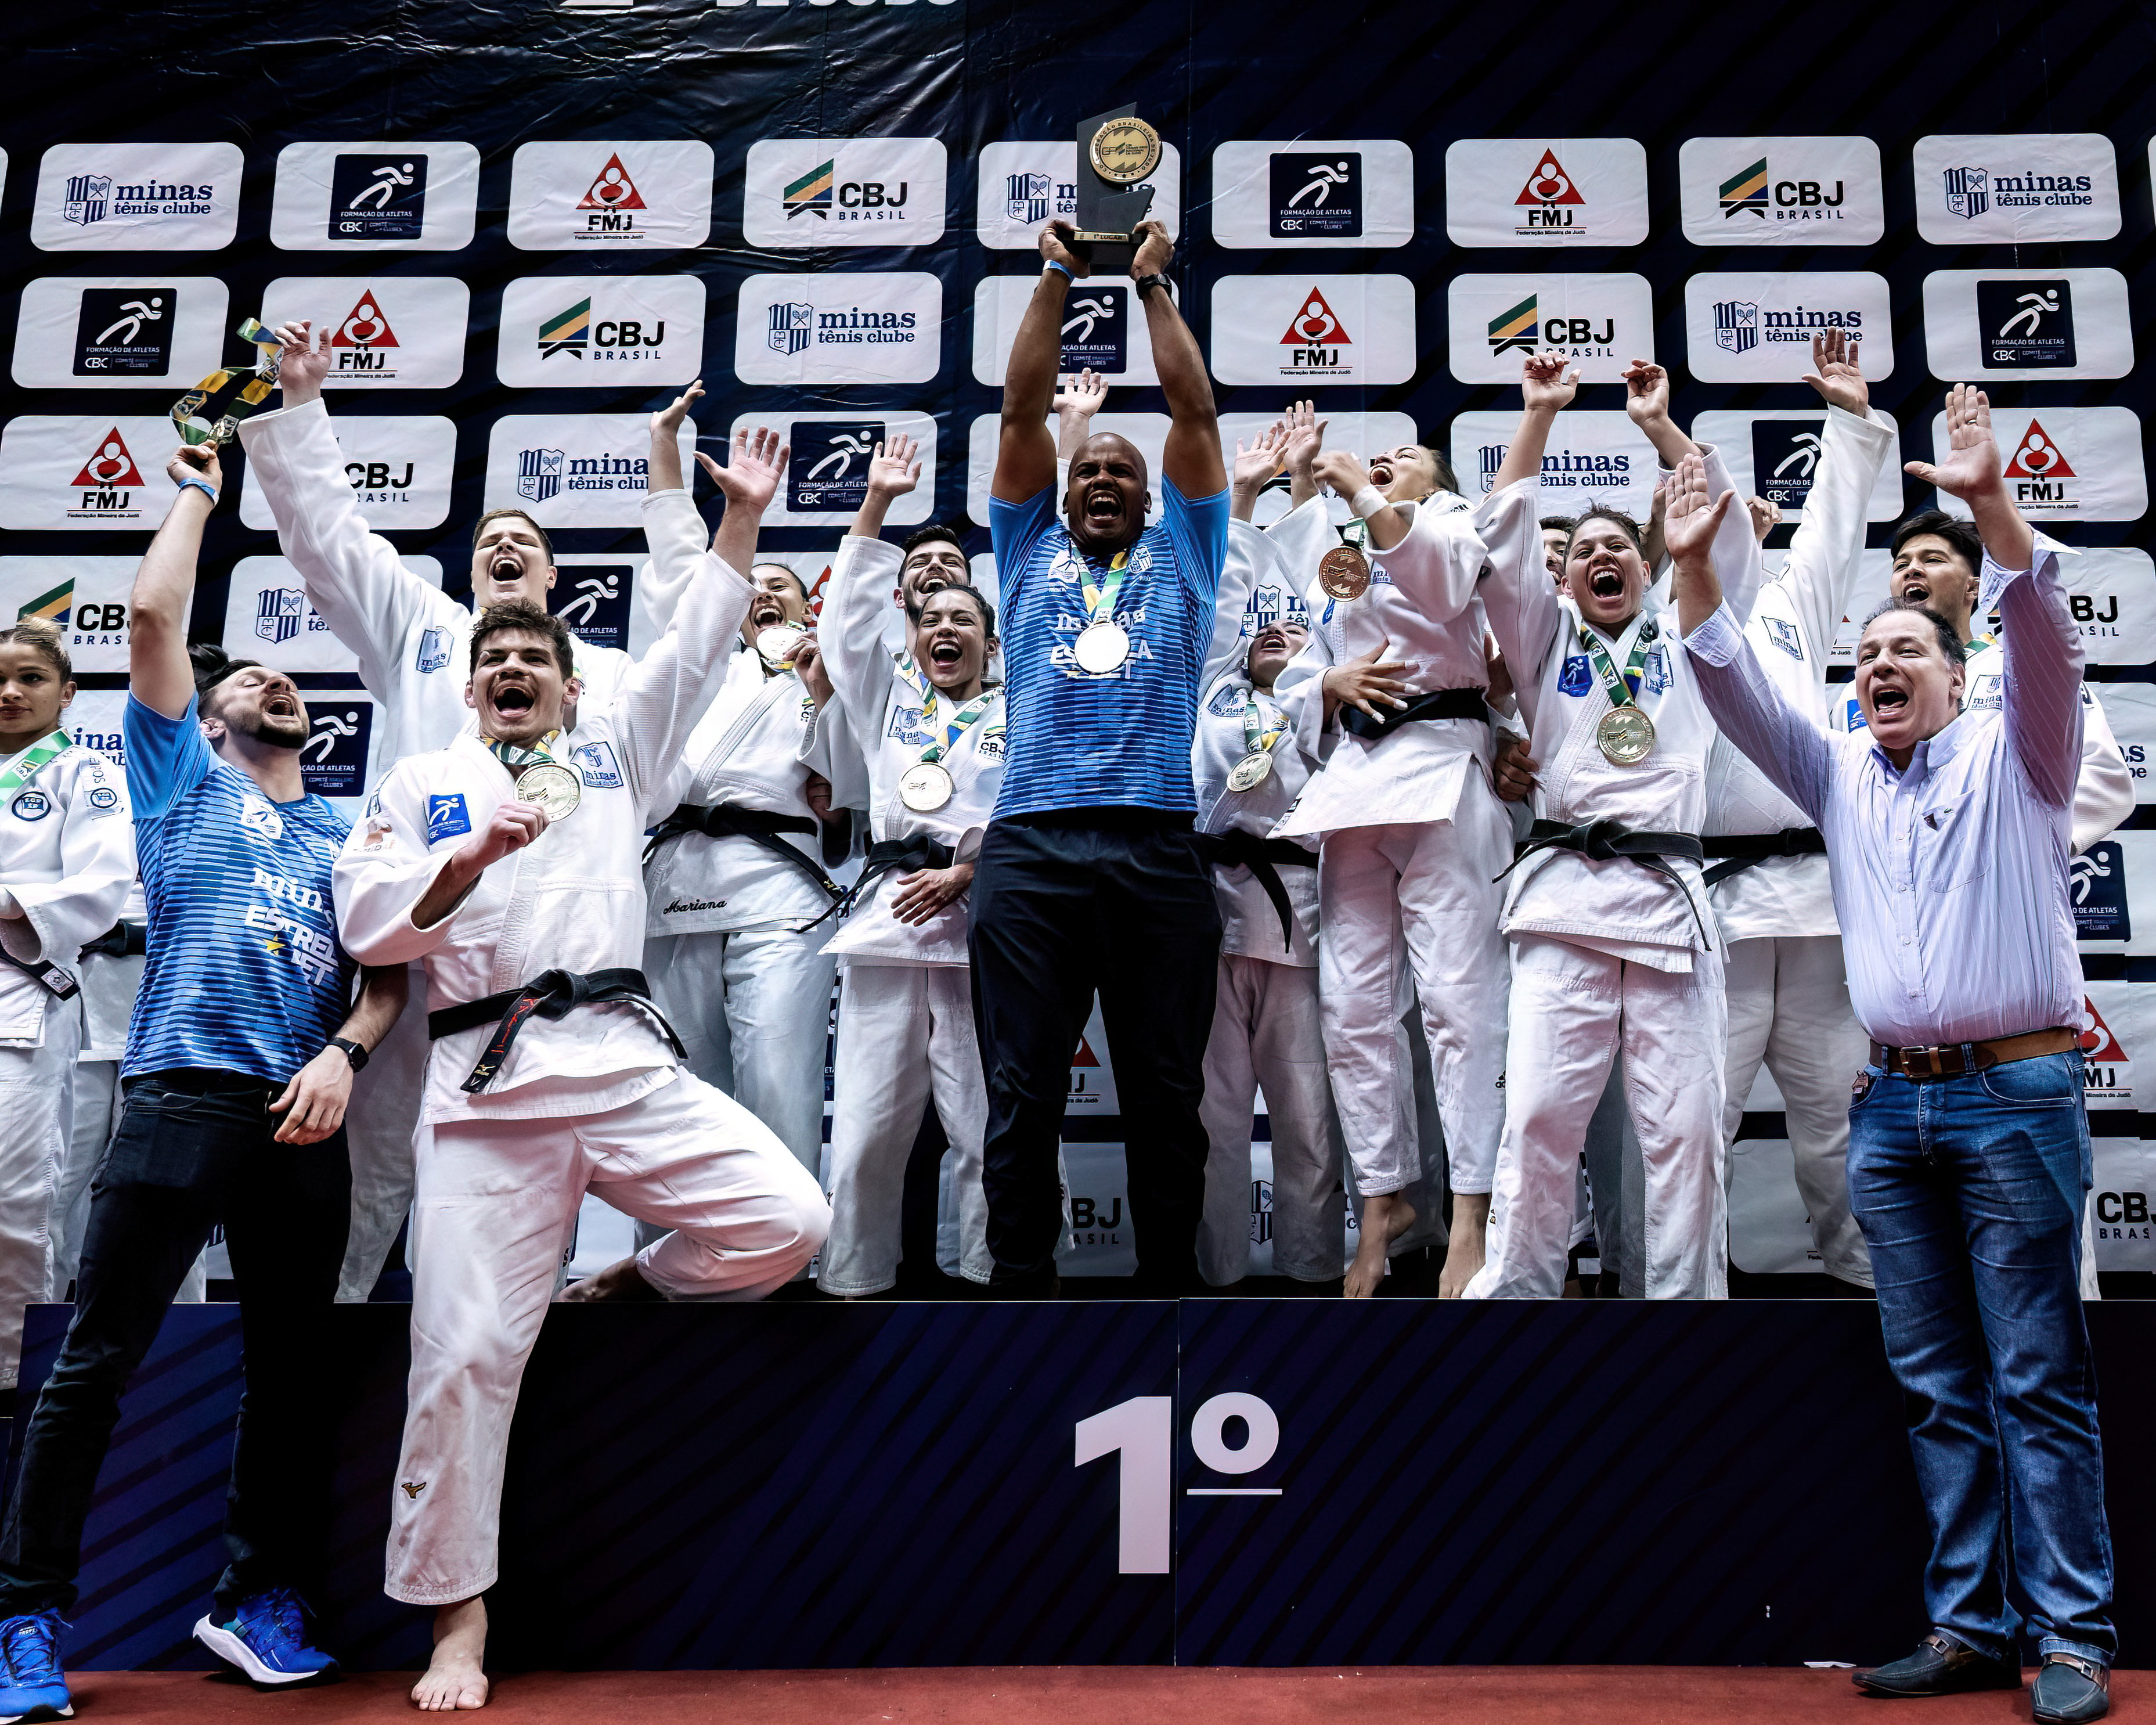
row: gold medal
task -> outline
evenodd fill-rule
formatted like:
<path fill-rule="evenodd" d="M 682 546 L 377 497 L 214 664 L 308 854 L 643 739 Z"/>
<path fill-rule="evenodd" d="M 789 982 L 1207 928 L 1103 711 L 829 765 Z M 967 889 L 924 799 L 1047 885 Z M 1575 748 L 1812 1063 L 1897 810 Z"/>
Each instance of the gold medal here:
<path fill-rule="evenodd" d="M 515 781 L 516 799 L 538 806 L 550 824 L 564 819 L 576 810 L 581 800 L 581 778 L 576 771 L 554 762 L 546 761 L 523 768 Z"/>
<path fill-rule="evenodd" d="M 1636 706 L 1629 704 L 1614 707 L 1603 716 L 1597 726 L 1597 742 L 1605 757 L 1616 765 L 1628 766 L 1640 763 L 1652 752 L 1656 742 L 1655 726 L 1647 715 Z"/>
<path fill-rule="evenodd" d="M 1240 793 L 1249 791 L 1263 783 L 1270 774 L 1272 765 L 1270 754 L 1264 750 L 1256 750 L 1246 755 L 1230 772 L 1226 781 L 1229 791 Z"/>
<path fill-rule="evenodd" d="M 1320 585 L 1325 593 L 1337 600 L 1353 600 L 1363 595 L 1370 585 L 1370 564 L 1360 551 L 1352 546 L 1342 545 L 1326 553 L 1320 562 Z"/>
<path fill-rule="evenodd" d="M 790 664 L 800 644 L 806 637 L 806 631 L 791 626 L 778 625 L 759 631 L 756 639 L 757 649 L 767 664 L 775 667 L 783 667 Z"/>
<path fill-rule="evenodd" d="M 1109 675 L 1120 669 L 1130 655 L 1129 634 L 1120 625 L 1103 619 L 1090 624 L 1078 636 L 1073 653 L 1080 670 L 1094 675 Z"/>
<path fill-rule="evenodd" d="M 1158 165 L 1163 150 L 1158 131 L 1147 122 L 1132 115 L 1110 120 L 1100 127 L 1091 139 L 1089 152 L 1090 164 L 1100 178 L 1116 186 L 1131 186 L 1152 173 Z"/>
<path fill-rule="evenodd" d="M 907 809 L 915 812 L 932 812 L 946 805 L 954 795 L 954 783 L 949 773 L 938 763 L 924 762 L 916 764 L 902 775 L 898 786 L 900 798 Z"/>

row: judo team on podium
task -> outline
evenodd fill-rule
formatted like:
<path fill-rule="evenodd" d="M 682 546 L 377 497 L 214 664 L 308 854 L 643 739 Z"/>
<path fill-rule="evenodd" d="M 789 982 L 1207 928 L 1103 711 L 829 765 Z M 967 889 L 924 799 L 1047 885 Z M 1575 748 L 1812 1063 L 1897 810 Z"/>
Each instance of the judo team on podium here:
<path fill-rule="evenodd" d="M 2111 1563 L 2082 1294 L 2089 1181 L 2068 856 L 2131 806 L 2049 542 L 2008 503 L 1982 394 L 1957 388 L 1951 448 L 1908 470 L 1961 501 L 1895 532 L 1891 592 L 1859 591 L 1867 501 L 1893 440 L 1839 331 L 1816 341 L 1810 382 L 1827 403 L 1822 454 L 1784 567 L 1762 562 L 1772 506 L 1735 501 L 1722 456 L 1670 418 L 1668 380 L 1635 362 L 1625 393 L 1661 468 L 1653 519 L 1544 517 L 1542 456 L 1578 374 L 1540 353 L 1523 364 L 1522 413 L 1486 496 L 1464 496 L 1436 448 L 1329 447 L 1306 403 L 1229 456 L 1167 270 L 1171 246 L 1152 223 L 1131 267 L 1171 424 L 1158 471 L 1124 439 L 1088 431 L 1104 391 L 1089 377 L 1058 389 L 1063 303 L 1086 272 L 1066 228 L 1045 228 L 1006 382 L 992 494 L 997 594 L 973 584 L 955 531 L 930 525 L 894 543 L 886 513 L 921 463 L 903 436 L 878 447 L 817 615 L 793 569 L 756 556 L 788 454 L 776 435 L 737 431 L 722 464 L 714 536 L 680 457 L 700 395 L 653 415 L 642 657 L 582 641 L 547 607 L 557 576 L 544 529 L 517 510 L 478 523 L 468 606 L 405 567 L 357 510 L 322 394 L 328 331 L 280 331 L 283 400 L 240 428 L 282 547 L 378 705 L 387 767 L 356 826 L 304 789 L 305 708 L 285 675 L 185 640 L 203 523 L 223 476 L 213 444 L 175 454 L 179 493 L 133 593 L 125 773 L 64 731 L 69 666 L 34 623 L 0 631 L 0 1295 L 12 1372 L 23 1302 L 65 1294 L 76 1309 L 56 1364 L 20 1430 L 22 1464 L 0 1535 L 0 1721 L 69 1716 L 59 1637 L 121 1388 L 221 1225 L 239 1288 L 248 1384 L 231 1483 L 229 1563 L 198 1638 L 259 1684 L 335 1671 L 305 1602 L 321 1586 L 329 1445 L 341 1388 L 320 1365 L 319 1308 L 367 1296 L 408 1213 L 412 1362 L 386 1587 L 436 1611 L 433 1662 L 412 1693 L 429 1710 L 482 1706 L 500 1504 L 521 1373 L 552 1301 L 757 1300 L 803 1276 L 862 1297 L 896 1282 L 906 1163 L 932 1100 L 952 1151 L 942 1198 L 947 1269 L 1005 1297 L 1051 1297 L 1065 1226 L 1058 1141 L 1073 1051 L 1097 996 L 1119 1090 L 1140 1289 L 1199 1295 L 1248 1271 L 1250 1119 L 1260 1089 L 1271 1121 L 1274 1269 L 1353 1297 L 1378 1291 L 1390 1252 L 1445 1242 L 1441 1294 L 1468 1300 L 1558 1296 L 1584 1235 L 1582 1155 L 1618 1157 L 1627 1114 L 1645 1193 L 1635 1225 L 1597 1230 L 1604 1263 L 1649 1299 L 1725 1296 L 1728 1148 L 1759 1065 L 1784 1098 L 1804 1200 L 1825 1269 L 1854 1293 L 1875 1285 L 1937 1540 L 1925 1592 L 1936 1630 L 1912 1657 L 1858 1680 L 1880 1693 L 2019 1685 L 2024 1628 L 2045 1660 L 2038 1718 L 2095 1717 L 2105 1706 Z M 66 1263 L 49 1226 L 78 998 L 140 874 L 147 952 L 122 1066 L 123 1101 Z M 634 1255 L 574 1281 L 564 1267 L 588 1191 L 634 1219 Z M 1829 700 L 1828 654 L 1845 613 L 1871 615 L 1850 703 Z M 1422 1038 L 1445 1147 L 1442 1174 L 1424 1170 L 1412 1039 Z M 834 974 L 841 999 L 827 1165 L 820 1079 Z M 1251 518 L 1284 478 L 1291 507 L 1267 528 Z"/>

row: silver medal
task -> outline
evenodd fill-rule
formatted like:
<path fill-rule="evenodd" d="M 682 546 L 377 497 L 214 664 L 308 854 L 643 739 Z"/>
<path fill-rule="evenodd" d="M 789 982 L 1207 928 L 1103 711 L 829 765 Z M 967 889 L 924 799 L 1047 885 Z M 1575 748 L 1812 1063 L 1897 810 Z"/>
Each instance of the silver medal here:
<path fill-rule="evenodd" d="M 791 661 L 803 640 L 806 638 L 806 631 L 788 625 L 778 625 L 761 630 L 756 639 L 757 649 L 767 663 L 775 666 L 783 666 Z"/>
<path fill-rule="evenodd" d="M 1647 758 L 1656 747 L 1656 731 L 1650 718 L 1634 704 L 1615 707 L 1603 716 L 1597 726 L 1597 743 L 1606 757 L 1614 764 L 1628 766 L 1640 763 Z"/>
<path fill-rule="evenodd" d="M 1247 754 L 1231 769 L 1226 782 L 1229 790 L 1239 793 L 1249 791 L 1261 783 L 1269 777 L 1272 768 L 1271 757 L 1267 751 L 1257 750 Z"/>
<path fill-rule="evenodd" d="M 550 824 L 564 819 L 576 810 L 581 800 L 581 778 L 576 771 L 551 761 L 526 767 L 518 774 L 515 783 L 516 799 L 539 807 Z"/>
<path fill-rule="evenodd" d="M 898 786 L 901 800 L 910 811 L 926 813 L 939 809 L 950 801 L 954 793 L 954 784 L 951 775 L 941 764 L 923 762 L 916 764 L 902 775 Z"/>
<path fill-rule="evenodd" d="M 1111 621 L 1101 620 L 1091 623 L 1078 635 L 1074 651 L 1078 667 L 1090 675 L 1102 675 L 1118 670 L 1130 656 L 1130 639 L 1125 629 Z"/>

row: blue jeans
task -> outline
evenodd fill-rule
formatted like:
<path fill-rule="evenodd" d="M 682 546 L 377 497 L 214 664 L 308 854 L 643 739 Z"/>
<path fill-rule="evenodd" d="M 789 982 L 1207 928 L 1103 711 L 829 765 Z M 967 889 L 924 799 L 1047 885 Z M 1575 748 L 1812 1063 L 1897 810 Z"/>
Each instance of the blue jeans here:
<path fill-rule="evenodd" d="M 1887 1353 L 1904 1394 L 1913 1459 L 1934 1541 L 1923 1584 L 1933 1625 L 1988 1657 L 2018 1660 L 2017 1630 L 2036 1635 L 2041 1656 L 2064 1651 L 2109 1666 L 2118 1643 L 2110 1614 L 2113 1581 L 2092 1361 L 2077 1286 L 2082 1211 L 2092 1176 L 2081 1054 L 2071 1052 L 2000 1065 L 1986 1071 L 1917 1082 L 1867 1068 L 1865 1090 L 1851 1101 L 1849 1179 L 1853 1209 L 1871 1250 Z"/>

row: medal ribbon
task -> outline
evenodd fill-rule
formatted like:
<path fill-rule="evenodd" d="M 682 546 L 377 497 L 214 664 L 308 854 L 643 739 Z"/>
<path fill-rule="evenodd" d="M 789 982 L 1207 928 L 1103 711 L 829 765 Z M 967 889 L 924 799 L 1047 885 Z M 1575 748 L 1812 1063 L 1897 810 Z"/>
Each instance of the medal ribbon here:
<path fill-rule="evenodd" d="M 480 739 L 485 746 L 506 768 L 514 780 L 524 768 L 538 764 L 560 764 L 547 748 L 562 733 L 557 730 L 547 732 L 540 741 L 540 747 L 535 751 L 483 736 Z"/>
<path fill-rule="evenodd" d="M 956 711 L 946 723 L 941 738 L 932 742 L 918 758 L 922 764 L 937 763 L 952 750 L 965 731 L 979 718 L 993 701 L 994 691 L 985 691 Z M 937 724 L 938 693 L 909 653 L 893 651 L 896 675 L 914 692 L 921 703 L 923 726 L 932 728 Z"/>
<path fill-rule="evenodd" d="M 1255 686 L 1247 692 L 1242 720 L 1247 753 L 1270 752 L 1287 727 L 1285 711 L 1263 697 Z"/>
<path fill-rule="evenodd" d="M 170 414 L 184 442 L 191 445 L 228 444 L 236 439 L 238 423 L 266 402 L 276 382 L 280 362 L 280 347 L 274 333 L 251 317 L 242 321 L 235 333 L 261 350 L 251 374 L 239 367 L 223 367 L 208 376 L 172 406 Z M 214 401 L 222 412 L 214 424 L 201 415 Z M 244 374 L 248 380 L 235 393 L 227 395 L 235 378 Z"/>
<path fill-rule="evenodd" d="M 1109 565 L 1109 580 L 1096 585 L 1090 562 L 1081 571 L 1081 595 L 1086 608 L 1088 624 L 1112 620 L 1114 605 L 1128 572 L 1129 549 L 1117 552 Z"/>
<path fill-rule="evenodd" d="M 1642 668 L 1649 650 L 1660 633 L 1650 619 L 1642 624 L 1621 678 L 1600 639 L 1584 624 L 1578 628 L 1581 641 L 1614 707 L 1635 704 Z"/>
<path fill-rule="evenodd" d="M 1365 550 L 1368 543 L 1370 534 L 1368 522 L 1363 518 L 1355 517 L 1337 530 L 1343 543 L 1359 551 Z"/>
<path fill-rule="evenodd" d="M 71 746 L 71 740 L 64 730 L 58 729 L 22 752 L 0 776 L 0 797 L 7 796 L 27 783 L 47 764 Z"/>

